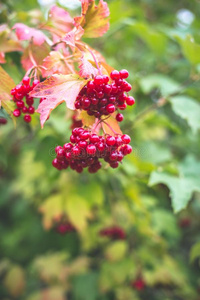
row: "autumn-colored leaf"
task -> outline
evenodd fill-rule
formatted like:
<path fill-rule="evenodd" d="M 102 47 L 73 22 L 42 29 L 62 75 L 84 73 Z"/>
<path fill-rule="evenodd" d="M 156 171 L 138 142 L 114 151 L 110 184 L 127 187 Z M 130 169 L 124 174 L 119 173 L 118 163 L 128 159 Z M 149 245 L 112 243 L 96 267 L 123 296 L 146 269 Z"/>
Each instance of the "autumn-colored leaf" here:
<path fill-rule="evenodd" d="M 46 29 L 53 33 L 54 38 L 54 42 L 56 42 L 58 38 L 62 37 L 67 33 L 72 30 L 74 26 L 73 23 L 73 19 L 70 15 L 66 10 L 55 5 L 49 10 L 48 20 L 44 27 Z M 57 38 L 55 36 L 56 34 Z"/>
<path fill-rule="evenodd" d="M 77 119 L 82 121 L 83 125 L 88 127 L 94 125 L 96 118 L 93 116 L 89 116 L 87 112 L 88 111 L 81 111 L 78 117 L 77 118 Z"/>
<path fill-rule="evenodd" d="M 10 92 L 11 90 L 15 85 L 14 81 L 12 79 L 0 65 L 0 107 L 2 106 L 5 101 L 9 101 L 11 98 Z"/>
<path fill-rule="evenodd" d="M 6 62 L 5 60 L 5 56 L 3 52 L 0 52 L 0 63 L 2 64 Z"/>
<path fill-rule="evenodd" d="M 102 0 L 99 1 L 98 5 L 95 5 L 95 0 L 82 0 L 82 13 L 81 17 L 75 17 L 74 19 L 76 26 L 80 24 L 83 28 L 85 32 L 84 33 L 84 37 L 92 38 L 101 36 L 106 33 L 109 28 L 109 22 L 108 18 L 110 13 L 109 10 L 108 6 L 106 2 Z"/>
<path fill-rule="evenodd" d="M 119 124 L 116 120 L 115 117 L 115 113 L 107 119 L 104 121 L 106 122 L 102 122 L 102 127 L 105 133 L 106 133 L 113 136 L 116 134 L 120 134 L 121 136 L 122 132 L 119 126 Z"/>
<path fill-rule="evenodd" d="M 19 40 L 33 40 L 33 44 L 40 46 L 41 45 L 47 40 L 47 38 L 46 36 L 42 31 L 29 27 L 22 23 L 16 23 L 12 28 L 16 30 L 16 34 Z"/>
<path fill-rule="evenodd" d="M 98 73 L 98 69 L 94 67 L 91 63 L 86 57 L 84 54 L 81 58 L 81 64 L 79 66 L 80 71 L 79 72 L 80 76 L 87 78 L 94 76 L 96 76 Z"/>
<path fill-rule="evenodd" d="M 61 102 L 66 102 L 67 108 L 74 109 L 74 103 L 78 94 L 83 87 L 87 82 L 87 80 L 85 80 L 79 76 L 75 74 L 69 75 L 52 75 L 52 76 L 36 86 L 30 94 L 32 97 L 36 97 L 40 98 L 44 97 L 46 98 L 39 106 L 37 111 L 40 113 L 40 119 L 42 127 L 49 116 L 52 110 L 56 108 Z"/>
<path fill-rule="evenodd" d="M 76 46 L 76 42 L 80 40 L 84 33 L 84 29 L 80 26 L 76 27 L 78 28 L 75 28 L 66 34 L 62 39 L 62 41 L 72 48 L 73 51 Z"/>
<path fill-rule="evenodd" d="M 66 57 L 61 53 L 58 51 L 51 51 L 48 56 L 44 58 L 42 67 L 46 68 L 42 70 L 42 73 L 43 77 L 52 76 L 50 75 L 57 74 L 67 74 L 71 73 L 71 70 L 73 70 L 73 64 L 67 62 L 67 57 Z"/>
<path fill-rule="evenodd" d="M 21 62 L 23 67 L 26 71 L 33 67 L 34 66 L 42 65 L 44 58 L 49 54 L 50 48 L 49 46 L 46 42 L 39 46 L 32 44 L 31 42 L 25 50 L 21 58 Z"/>

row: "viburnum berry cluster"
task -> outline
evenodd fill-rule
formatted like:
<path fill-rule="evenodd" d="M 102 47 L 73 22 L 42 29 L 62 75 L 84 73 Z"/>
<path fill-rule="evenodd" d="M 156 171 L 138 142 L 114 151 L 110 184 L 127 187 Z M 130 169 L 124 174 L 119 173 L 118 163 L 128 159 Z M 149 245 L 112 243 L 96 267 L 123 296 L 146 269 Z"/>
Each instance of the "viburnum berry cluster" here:
<path fill-rule="evenodd" d="M 88 168 L 89 173 L 96 173 L 102 166 L 101 162 L 98 160 L 102 159 L 106 162 L 113 168 L 117 168 L 119 164 L 123 159 L 125 155 L 132 153 L 132 148 L 129 144 L 131 139 L 127 134 L 114 136 L 108 135 L 102 136 L 95 134 L 89 132 L 89 131 L 82 128 L 76 128 L 72 130 L 72 134 L 70 137 L 70 143 L 66 143 L 63 147 L 58 145 L 55 149 L 57 157 L 53 160 L 52 165 L 59 170 L 66 169 L 69 167 L 73 170 L 75 170 L 80 174 L 84 168 Z"/>
<path fill-rule="evenodd" d="M 129 74 L 127 70 L 124 69 L 120 71 L 114 70 L 110 73 L 110 77 L 106 75 L 96 75 L 93 80 L 88 81 L 87 85 L 83 87 L 76 99 L 75 108 L 87 111 L 88 115 L 93 116 L 93 114 L 96 118 L 100 118 L 103 115 L 107 116 L 113 113 L 117 110 L 125 110 L 128 105 L 132 106 L 135 102 L 135 99 L 127 94 L 132 88 L 131 84 L 130 84 L 124 79 L 128 78 Z M 123 114 L 119 113 L 116 116 L 116 120 L 119 122 L 123 121 Z"/>
<path fill-rule="evenodd" d="M 20 117 L 23 113 L 24 115 L 24 120 L 26 123 L 30 123 L 32 118 L 31 117 L 32 113 L 33 115 L 35 111 L 34 104 L 34 98 L 29 96 L 29 91 L 30 93 L 33 89 L 40 81 L 36 79 L 32 81 L 32 85 L 30 85 L 30 78 L 26 75 L 22 80 L 22 82 L 16 86 L 11 90 L 11 94 L 16 105 L 16 109 L 12 112 L 15 117 Z M 43 100 L 42 98 L 40 101 Z"/>
<path fill-rule="evenodd" d="M 131 283 L 132 288 L 133 288 L 138 291 L 143 291 L 145 289 L 146 285 L 146 284 L 143 278 L 141 277 L 138 278 L 134 281 Z"/>
<path fill-rule="evenodd" d="M 114 226 L 106 228 L 102 229 L 99 233 L 101 237 L 102 236 L 108 237 L 115 240 L 122 240 L 126 238 L 126 234 L 124 230 L 121 227 L 117 226 Z"/>

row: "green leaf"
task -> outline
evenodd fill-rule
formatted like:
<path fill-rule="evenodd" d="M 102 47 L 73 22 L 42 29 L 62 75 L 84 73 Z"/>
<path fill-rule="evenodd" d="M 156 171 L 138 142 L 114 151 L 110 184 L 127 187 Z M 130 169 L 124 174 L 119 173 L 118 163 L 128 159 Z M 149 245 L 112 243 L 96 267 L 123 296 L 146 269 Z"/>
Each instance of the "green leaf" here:
<path fill-rule="evenodd" d="M 155 88 L 159 88 L 160 92 L 161 92 L 162 96 L 166 96 L 176 92 L 179 91 L 180 87 L 180 86 L 177 82 L 166 76 L 161 74 L 153 74 L 142 78 L 139 83 L 144 93 L 148 94 L 149 93 Z"/>
<path fill-rule="evenodd" d="M 172 106 L 173 111 L 179 116 L 187 121 L 189 126 L 190 126 L 194 133 L 197 133 L 198 129 L 200 129 L 200 106 L 193 98 L 183 95 L 179 95 L 181 96 L 170 97 L 169 100 Z"/>
<path fill-rule="evenodd" d="M 198 258 L 200 257 L 200 242 L 198 242 L 194 244 L 191 249 L 190 254 L 190 261 L 193 262 Z"/>
<path fill-rule="evenodd" d="M 200 45 L 196 43 L 191 35 L 187 35 L 185 39 L 179 38 L 181 37 L 176 36 L 176 38 L 181 46 L 182 48 L 183 53 L 185 56 L 191 63 L 195 65 L 200 63 L 200 54 L 199 56 L 200 50 Z"/>
<path fill-rule="evenodd" d="M 74 279 L 73 284 L 74 300 L 94 300 L 98 299 L 98 294 L 99 296 L 98 289 L 98 275 L 96 272 L 93 272 L 78 276 Z"/>
<path fill-rule="evenodd" d="M 155 171 L 152 172 L 149 181 L 149 186 L 152 186 L 156 184 L 162 183 L 168 186 L 168 187 L 170 191 L 170 196 L 172 200 L 172 206 L 175 212 L 178 212 L 186 207 L 188 203 L 191 198 L 194 191 L 199 191 L 200 193 L 200 174 L 196 173 L 191 174 L 187 172 L 187 168 L 184 168 L 185 164 L 187 164 L 188 160 L 194 164 L 195 165 L 196 164 L 200 166 L 200 162 L 196 161 L 194 158 L 188 157 L 187 157 L 183 164 L 184 165 L 180 165 L 179 170 L 183 170 L 181 176 L 177 177 L 176 176 L 161 172 Z"/>

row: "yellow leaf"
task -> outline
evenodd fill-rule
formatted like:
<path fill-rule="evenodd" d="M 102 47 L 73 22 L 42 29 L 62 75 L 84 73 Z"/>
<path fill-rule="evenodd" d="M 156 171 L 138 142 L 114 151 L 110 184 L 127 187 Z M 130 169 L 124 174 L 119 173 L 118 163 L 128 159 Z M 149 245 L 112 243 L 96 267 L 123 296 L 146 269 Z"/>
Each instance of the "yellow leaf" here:
<path fill-rule="evenodd" d="M 88 127 L 93 125 L 95 122 L 96 118 L 93 116 L 89 116 L 87 112 L 88 111 L 81 111 L 77 119 L 81 120 L 84 126 Z"/>

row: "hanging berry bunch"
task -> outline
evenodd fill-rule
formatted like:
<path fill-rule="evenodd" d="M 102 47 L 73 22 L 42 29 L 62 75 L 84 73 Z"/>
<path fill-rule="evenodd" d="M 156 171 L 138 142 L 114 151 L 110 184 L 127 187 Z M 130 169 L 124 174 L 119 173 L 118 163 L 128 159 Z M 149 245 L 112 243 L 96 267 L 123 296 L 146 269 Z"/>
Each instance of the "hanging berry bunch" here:
<path fill-rule="evenodd" d="M 105 228 L 103 229 L 99 232 L 100 236 L 108 237 L 115 240 L 122 240 L 126 238 L 126 234 L 123 228 L 122 228 L 118 226 L 113 226 L 111 227 Z"/>
<path fill-rule="evenodd" d="M 37 110 L 39 114 L 42 129 L 51 112 L 62 102 L 66 103 L 67 108 L 75 111 L 71 128 L 73 130 L 69 141 L 62 146 L 55 147 L 56 157 L 53 161 L 53 166 L 59 170 L 70 168 L 80 173 L 85 168 L 91 173 L 97 172 L 102 166 L 102 161 L 112 168 L 117 168 L 127 154 L 131 154 L 130 137 L 122 133 L 118 123 L 124 120 L 121 111 L 126 109 L 127 105 L 132 106 L 135 102 L 134 98 L 129 94 L 132 88 L 131 84 L 126 81 L 130 73 L 124 69 L 118 71 L 107 65 L 104 57 L 80 39 L 85 38 L 94 38 L 101 37 L 109 28 L 109 10 L 107 2 L 100 0 L 96 6 L 95 0 L 81 0 L 82 9 L 81 16 L 72 18 L 66 10 L 54 5 L 50 10 L 47 21 L 40 24 L 38 19 L 38 28 L 33 28 L 21 23 L 14 24 L 11 34 L 16 34 L 15 38 L 18 42 L 18 47 L 23 54 L 21 58 L 21 65 L 26 74 L 20 83 L 16 86 L 8 74 L 0 67 L 0 75 L 4 94 L 1 98 L 7 101 L 14 101 L 15 109 L 7 112 L 15 118 L 23 115 L 25 122 L 30 123 L 36 107 L 35 98 L 41 98 Z M 9 108 L 6 102 L 4 107 Z M 38 77 L 41 80 L 33 80 Z"/>
<path fill-rule="evenodd" d="M 111 72 L 110 77 L 106 75 L 98 75 L 94 77 L 94 80 L 89 81 L 85 87 L 81 90 L 76 100 L 75 104 L 75 108 L 87 111 L 88 115 L 92 116 L 94 115 L 97 119 L 104 115 L 106 116 L 113 113 L 117 110 L 125 110 L 127 105 L 132 106 L 135 102 L 134 98 L 125 94 L 131 90 L 132 86 L 126 81 L 124 79 L 128 78 L 129 74 L 127 70 L 122 70 L 119 72 L 115 70 Z M 123 115 L 119 113 L 116 116 L 116 120 L 119 122 L 123 121 Z"/>
<path fill-rule="evenodd" d="M 32 91 L 35 86 L 39 83 L 39 80 L 35 79 L 32 84 L 31 86 L 30 83 L 30 78 L 28 77 L 24 77 L 21 83 L 19 84 L 11 90 L 11 94 L 13 97 L 13 101 L 15 102 L 16 108 L 13 112 L 13 116 L 18 118 L 19 117 L 23 114 L 24 116 L 24 120 L 27 124 L 31 122 L 31 115 L 34 114 L 35 110 L 34 105 L 34 98 L 30 96 L 29 97 L 29 92 Z"/>

